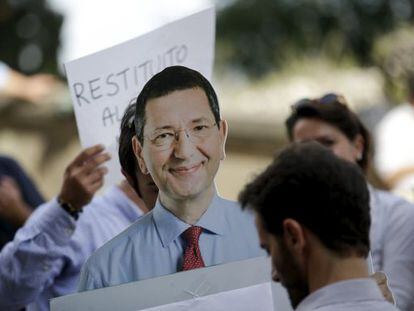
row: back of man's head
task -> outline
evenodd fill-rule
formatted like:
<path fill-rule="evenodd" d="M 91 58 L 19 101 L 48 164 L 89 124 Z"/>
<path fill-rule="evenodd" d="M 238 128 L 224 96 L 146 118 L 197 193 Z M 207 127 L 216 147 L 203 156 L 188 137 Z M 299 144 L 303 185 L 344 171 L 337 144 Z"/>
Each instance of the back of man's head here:
<path fill-rule="evenodd" d="M 240 195 L 239 200 L 243 206 L 248 206 L 254 209 L 262 219 L 265 230 L 278 237 L 284 234 L 283 225 L 284 219 L 293 219 L 309 230 L 319 239 L 323 246 L 341 257 L 355 256 L 366 257 L 370 249 L 369 236 L 370 221 L 369 202 L 369 194 L 364 176 L 358 166 L 336 157 L 330 150 L 317 143 L 311 142 L 309 143 L 293 144 L 285 149 L 276 157 L 271 165 L 252 182 L 248 184 Z"/>

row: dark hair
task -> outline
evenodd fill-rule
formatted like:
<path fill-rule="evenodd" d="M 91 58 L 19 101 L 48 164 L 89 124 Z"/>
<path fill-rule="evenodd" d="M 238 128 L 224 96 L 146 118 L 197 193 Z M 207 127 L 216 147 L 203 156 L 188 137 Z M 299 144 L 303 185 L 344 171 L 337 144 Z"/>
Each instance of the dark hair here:
<path fill-rule="evenodd" d="M 265 227 L 268 232 L 277 236 L 283 236 L 283 221 L 288 218 L 294 219 L 314 233 L 320 240 L 324 246 L 341 256 L 348 256 L 355 252 L 360 256 L 367 256 L 370 248 L 369 236 L 370 220 L 369 194 L 364 176 L 360 168 L 354 164 L 337 157 L 325 147 L 314 142 L 292 144 L 275 157 L 271 165 L 253 181 L 246 186 L 239 196 L 239 200 L 243 207 L 247 206 L 253 209 L 260 215 Z"/>
<path fill-rule="evenodd" d="M 131 103 L 126 109 L 122 118 L 120 129 L 119 144 L 118 154 L 121 167 L 124 171 L 132 180 L 134 184 L 132 185 L 141 197 L 139 190 L 137 178 L 136 179 L 137 164 L 132 145 L 132 138 L 134 137 L 135 133 L 134 119 L 135 113 L 135 104 Z"/>
<path fill-rule="evenodd" d="M 338 129 L 351 141 L 353 141 L 359 133 L 363 137 L 364 143 L 362 155 L 361 159 L 357 160 L 358 165 L 365 171 L 368 169 L 371 153 L 371 139 L 368 131 L 359 119 L 356 114 L 349 109 L 343 96 L 338 95 L 336 100 L 327 103 L 322 100 L 326 97 L 333 95 L 334 94 L 327 94 L 327 95 L 314 99 L 302 99 L 292 106 L 292 111 L 285 123 L 288 134 L 289 140 L 293 142 L 293 130 L 295 125 L 300 119 L 315 118 L 330 124 Z"/>
<path fill-rule="evenodd" d="M 143 129 L 145 125 L 145 111 L 148 100 L 164 96 L 169 94 L 175 91 L 198 87 L 204 90 L 209 102 L 210 107 L 218 127 L 220 126 L 220 111 L 217 96 L 210 82 L 198 72 L 183 66 L 171 66 L 156 74 L 145 84 L 136 101 L 135 128 L 137 137 L 142 145 L 143 141 Z"/>

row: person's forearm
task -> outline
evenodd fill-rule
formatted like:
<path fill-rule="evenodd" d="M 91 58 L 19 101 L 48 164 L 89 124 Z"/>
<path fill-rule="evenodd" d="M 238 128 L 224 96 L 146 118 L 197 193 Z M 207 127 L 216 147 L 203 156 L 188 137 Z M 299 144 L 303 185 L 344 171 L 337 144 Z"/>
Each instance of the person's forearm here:
<path fill-rule="evenodd" d="M 64 224 L 71 222 L 70 217 L 60 208 L 56 202 L 52 201 L 43 206 L 38 209 L 44 209 L 44 213 L 35 215 L 34 219 L 30 219 L 26 225 L 18 231 L 14 240 L 5 245 L 0 254 L 0 310 L 17 310 L 36 300 L 39 295 L 47 285 L 51 283 L 60 272 L 64 266 L 65 248 L 69 243 L 71 239 L 67 229 Z"/>

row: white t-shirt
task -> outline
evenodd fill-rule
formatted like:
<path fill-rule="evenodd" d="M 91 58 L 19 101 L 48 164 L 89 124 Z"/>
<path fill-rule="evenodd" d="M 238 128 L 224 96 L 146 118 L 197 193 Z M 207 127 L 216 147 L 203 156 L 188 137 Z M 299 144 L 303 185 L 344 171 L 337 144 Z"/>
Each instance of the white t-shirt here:
<path fill-rule="evenodd" d="M 409 104 L 403 104 L 391 110 L 381 121 L 378 125 L 375 131 L 375 165 L 381 177 L 386 179 L 399 170 L 406 167 L 414 167 L 414 107 Z M 395 185 L 394 191 L 410 191 L 414 189 L 414 173 L 402 179 Z"/>

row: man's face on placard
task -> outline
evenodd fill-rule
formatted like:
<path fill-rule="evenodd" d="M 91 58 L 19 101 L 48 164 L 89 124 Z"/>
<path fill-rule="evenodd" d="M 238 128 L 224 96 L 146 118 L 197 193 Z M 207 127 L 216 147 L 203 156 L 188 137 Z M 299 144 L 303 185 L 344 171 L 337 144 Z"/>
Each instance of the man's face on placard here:
<path fill-rule="evenodd" d="M 285 287 L 288 292 L 291 303 L 293 308 L 296 308 L 299 303 L 307 296 L 309 295 L 309 288 L 301 266 L 300 266 L 299 261 L 289 249 L 284 242 L 283 237 L 277 237 L 273 234 L 269 233 L 264 226 L 263 221 L 260 215 L 256 215 L 256 226 L 258 233 L 261 247 L 266 250 L 271 257 L 272 267 L 272 277 L 273 281 L 282 283 L 281 284 Z"/>
<path fill-rule="evenodd" d="M 141 170 L 145 173 L 150 173 L 155 183 L 159 188 L 161 201 L 164 195 L 173 200 L 191 199 L 207 191 L 212 190 L 214 179 L 219 166 L 220 160 L 224 158 L 224 147 L 227 130 L 226 121 L 220 121 L 220 129 L 217 125 L 205 93 L 200 87 L 174 91 L 166 95 L 148 100 L 145 112 L 145 125 L 143 131 L 144 138 L 142 146 L 136 139 L 134 148 Z"/>

